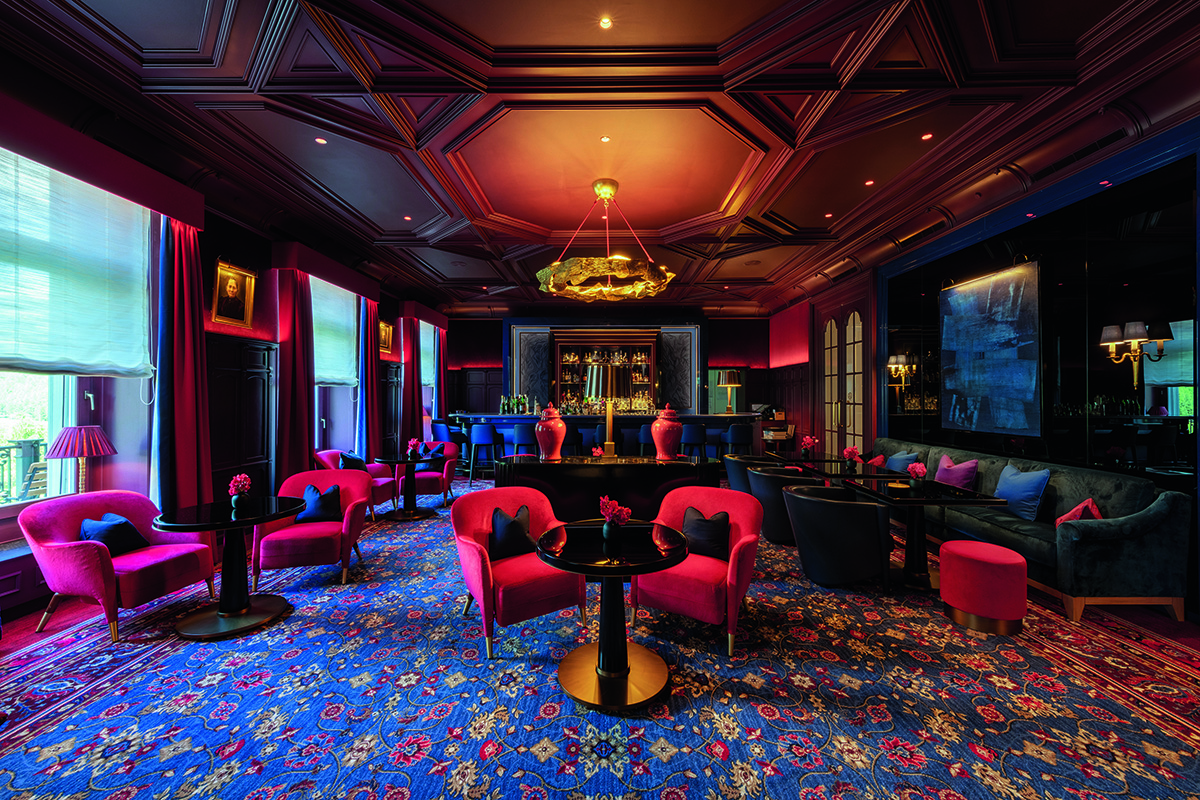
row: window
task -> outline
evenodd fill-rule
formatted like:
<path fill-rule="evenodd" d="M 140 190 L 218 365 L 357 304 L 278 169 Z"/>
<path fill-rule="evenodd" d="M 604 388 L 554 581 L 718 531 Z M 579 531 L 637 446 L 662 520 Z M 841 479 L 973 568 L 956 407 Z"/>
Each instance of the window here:
<path fill-rule="evenodd" d="M 352 387 L 357 385 L 357 332 L 356 295 L 332 284 L 310 276 L 312 305 L 315 381 L 318 386 L 343 386 Z"/>
<path fill-rule="evenodd" d="M 23 502 L 75 492 L 76 465 L 73 461 L 45 458 L 45 453 L 63 426 L 74 424 L 75 377 L 13 372 L 0 372 L 0 505 Z"/>
<path fill-rule="evenodd" d="M 437 327 L 422 320 L 419 324 L 420 355 L 419 364 L 421 383 L 421 398 L 424 438 L 431 439 L 430 427 L 433 414 L 434 396 L 436 392 L 437 371 Z"/>

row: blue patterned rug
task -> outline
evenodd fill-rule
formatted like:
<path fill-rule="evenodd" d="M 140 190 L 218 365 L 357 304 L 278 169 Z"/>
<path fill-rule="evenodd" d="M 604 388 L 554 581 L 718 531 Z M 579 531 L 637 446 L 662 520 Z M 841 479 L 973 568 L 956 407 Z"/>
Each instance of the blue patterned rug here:
<path fill-rule="evenodd" d="M 201 798 L 408 800 L 412 798 L 655 798 L 659 800 L 759 798 L 955 800 L 959 798 L 1195 798 L 1198 789 L 1200 655 L 1090 610 L 1081 624 L 1066 623 L 1058 610 L 1032 605 L 1023 635 L 1013 638 L 972 633 L 945 620 L 937 595 L 826 590 L 802 578 L 792 550 L 763 542 L 732 660 L 720 628 L 644 608 L 629 636 L 663 656 L 673 671 L 670 696 L 632 716 L 614 716 L 580 708 L 557 687 L 556 665 L 572 648 L 595 635 L 582 629 L 575 609 L 497 631 L 497 659 L 485 660 L 478 612 L 462 617 L 464 590 L 445 510 L 420 523 L 371 525 L 346 587 L 335 566 L 266 573 L 260 590 L 285 595 L 295 607 L 289 616 L 249 636 L 214 642 L 183 641 L 173 634 L 173 621 L 205 601 L 202 587 L 121 616 L 122 643 L 110 644 L 102 617 L 55 633 L 0 665 L 0 706 L 12 715 L 0 732 L 0 789 L 6 797 L 174 800 Z"/>

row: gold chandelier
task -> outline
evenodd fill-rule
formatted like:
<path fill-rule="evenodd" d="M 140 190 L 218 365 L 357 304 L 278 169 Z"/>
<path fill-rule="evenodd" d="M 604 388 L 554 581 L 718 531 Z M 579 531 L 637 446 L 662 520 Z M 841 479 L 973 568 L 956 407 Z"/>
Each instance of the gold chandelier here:
<path fill-rule="evenodd" d="M 601 178 L 592 182 L 596 198 L 557 260 L 537 273 L 540 291 L 589 302 L 596 300 L 616 301 L 628 298 L 636 299 L 655 295 L 664 289 L 674 276 L 672 272 L 654 263 L 615 201 L 618 184 L 614 179 Z M 607 257 L 577 257 L 564 260 L 562 258 L 596 206 L 603 201 Z M 608 213 L 610 202 L 621 215 L 646 257 L 645 261 L 612 255 L 609 242 Z"/>

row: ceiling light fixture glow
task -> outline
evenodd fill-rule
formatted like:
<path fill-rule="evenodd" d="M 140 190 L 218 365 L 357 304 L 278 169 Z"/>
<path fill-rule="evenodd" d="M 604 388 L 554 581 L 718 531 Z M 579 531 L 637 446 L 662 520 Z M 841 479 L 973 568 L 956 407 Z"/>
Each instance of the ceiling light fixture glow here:
<path fill-rule="evenodd" d="M 600 137 L 600 141 L 604 143 L 608 143 L 610 141 L 610 137 L 606 135 Z"/>
<path fill-rule="evenodd" d="M 327 144 L 327 139 L 321 137 L 317 137 L 313 140 L 318 144 L 323 145 Z"/>
<path fill-rule="evenodd" d="M 402 218 L 406 221 L 411 221 L 412 219 L 412 217 L 407 215 Z"/>
<path fill-rule="evenodd" d="M 636 299 L 657 295 L 673 278 L 675 274 L 654 263 L 634 230 L 615 201 L 618 182 L 607 177 L 592 182 L 596 198 L 557 260 L 536 273 L 541 291 L 563 297 L 578 299 L 589 303 L 595 300 L 617 301 L 628 298 Z M 615 207 L 646 257 L 645 261 L 612 254 L 606 212 L 604 216 L 607 257 L 602 258 L 592 257 L 576 257 L 564 260 L 565 254 L 596 206 L 601 201 L 607 213 L 610 203 Z"/>
<path fill-rule="evenodd" d="M 930 140 L 934 137 L 932 133 L 926 133 L 921 136 L 922 141 L 926 141 Z"/>
<path fill-rule="evenodd" d="M 827 213 L 823 216 L 828 219 L 833 217 L 833 214 L 831 213 Z"/>
<path fill-rule="evenodd" d="M 875 181 L 873 180 L 867 180 L 864 185 L 869 187 L 874 185 Z"/>
<path fill-rule="evenodd" d="M 607 30 L 612 28 L 613 22 L 611 18 L 607 17 L 603 17 L 599 22 L 600 28 Z"/>

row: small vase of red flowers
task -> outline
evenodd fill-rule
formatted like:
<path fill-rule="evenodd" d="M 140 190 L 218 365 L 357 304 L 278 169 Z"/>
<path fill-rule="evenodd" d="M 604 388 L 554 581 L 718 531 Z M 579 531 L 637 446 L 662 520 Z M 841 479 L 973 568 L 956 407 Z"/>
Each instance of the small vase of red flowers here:
<path fill-rule="evenodd" d="M 248 493 L 251 487 L 251 480 L 247 474 L 243 473 L 234 476 L 229 485 L 228 491 L 231 498 L 231 503 L 235 509 L 242 505 L 248 497 Z"/>
<path fill-rule="evenodd" d="M 610 500 L 608 496 L 600 498 L 600 510 L 605 521 L 602 531 L 603 538 L 607 541 L 615 540 L 619 535 L 621 526 L 628 522 L 631 516 L 631 508 L 623 507 L 615 500 Z"/>

